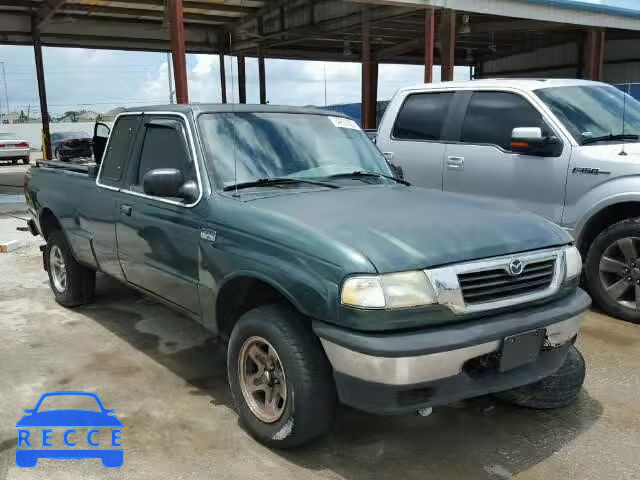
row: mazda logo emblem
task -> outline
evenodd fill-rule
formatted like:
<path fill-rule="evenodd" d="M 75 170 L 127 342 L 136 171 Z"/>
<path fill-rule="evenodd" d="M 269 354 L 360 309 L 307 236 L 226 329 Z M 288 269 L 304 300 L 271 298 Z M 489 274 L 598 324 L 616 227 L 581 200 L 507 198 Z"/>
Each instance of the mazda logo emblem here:
<path fill-rule="evenodd" d="M 508 271 L 510 275 L 515 276 L 520 275 L 523 271 L 524 267 L 524 263 L 519 259 L 514 259 L 512 260 L 511 260 L 508 266 Z"/>

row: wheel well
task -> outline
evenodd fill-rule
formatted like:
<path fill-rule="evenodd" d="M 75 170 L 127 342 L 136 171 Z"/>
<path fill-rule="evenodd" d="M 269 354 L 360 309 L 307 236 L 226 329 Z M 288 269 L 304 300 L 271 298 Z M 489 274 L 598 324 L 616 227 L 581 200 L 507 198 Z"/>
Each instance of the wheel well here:
<path fill-rule="evenodd" d="M 583 258 L 586 258 L 587 253 L 590 246 L 598 235 L 605 229 L 614 224 L 626 219 L 640 217 L 640 202 L 626 202 L 608 206 L 601 210 L 589 220 L 584 229 L 579 242 L 578 247 Z"/>
<path fill-rule="evenodd" d="M 282 303 L 291 305 L 295 308 L 289 300 L 280 291 L 263 281 L 254 278 L 244 277 L 240 277 L 231 280 L 224 284 L 217 296 L 216 301 L 216 320 L 220 336 L 226 339 L 228 339 L 235 324 L 239 317 L 248 311 L 259 306 L 277 303 Z"/>
<path fill-rule="evenodd" d="M 57 229 L 61 229 L 60 223 L 53 213 L 50 209 L 45 208 L 41 213 L 39 219 L 40 226 L 42 235 L 46 241 L 51 232 Z"/>

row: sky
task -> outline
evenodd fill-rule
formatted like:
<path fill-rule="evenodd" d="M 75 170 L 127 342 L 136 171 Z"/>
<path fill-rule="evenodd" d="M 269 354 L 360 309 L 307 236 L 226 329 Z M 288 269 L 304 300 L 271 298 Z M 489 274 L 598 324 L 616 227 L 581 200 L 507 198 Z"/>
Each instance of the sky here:
<path fill-rule="evenodd" d="M 45 47 L 43 53 L 48 103 L 51 115 L 56 116 L 70 110 L 91 110 L 101 113 L 120 106 L 169 103 L 169 89 L 166 53 L 136 52 Z M 356 63 L 265 59 L 267 99 L 270 104 L 325 106 L 325 74 L 326 78 L 326 104 L 355 103 L 360 102 L 360 65 Z M 39 104 L 33 52 L 33 47 L 0 45 L 0 60 L 4 65 L 7 95 L 11 111 L 39 112 Z M 219 59 L 217 55 L 191 54 L 187 56 L 189 95 L 190 102 L 219 102 L 221 98 L 219 71 Z M 378 100 L 387 100 L 402 86 L 422 83 L 424 67 L 411 65 L 383 65 L 379 66 Z M 246 58 L 247 103 L 259 103 L 257 58 Z M 235 58 L 225 57 L 228 97 L 238 101 L 237 70 Z M 7 112 L 4 79 L 0 77 L 0 113 Z M 469 70 L 465 67 L 456 67 L 455 79 L 469 79 Z M 434 80 L 439 80 L 440 69 L 437 65 L 434 69 Z"/>

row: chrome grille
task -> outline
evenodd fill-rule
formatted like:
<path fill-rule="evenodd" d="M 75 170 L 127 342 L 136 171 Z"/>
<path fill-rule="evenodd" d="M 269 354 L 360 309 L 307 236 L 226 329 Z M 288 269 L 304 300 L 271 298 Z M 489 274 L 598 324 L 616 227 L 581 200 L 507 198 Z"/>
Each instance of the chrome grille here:
<path fill-rule="evenodd" d="M 501 267 L 485 270 L 462 273 L 458 273 L 458 279 L 465 304 L 469 305 L 496 301 L 540 291 L 549 288 L 554 277 L 555 259 L 547 259 L 539 261 L 531 262 L 526 265 L 520 275 L 510 275 L 506 267 Z"/>

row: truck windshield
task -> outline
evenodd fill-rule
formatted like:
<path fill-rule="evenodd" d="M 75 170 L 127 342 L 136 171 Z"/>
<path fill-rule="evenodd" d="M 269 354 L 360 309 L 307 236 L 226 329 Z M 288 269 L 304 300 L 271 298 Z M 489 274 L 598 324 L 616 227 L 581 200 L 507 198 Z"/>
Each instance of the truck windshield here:
<path fill-rule="evenodd" d="M 208 158 L 212 163 L 214 175 L 219 188 L 261 180 L 256 186 L 270 186 L 264 179 L 283 178 L 336 181 L 334 176 L 357 171 L 375 172 L 388 176 L 393 175 L 381 153 L 353 121 L 349 119 L 324 115 L 271 112 L 237 112 L 233 113 L 210 113 L 199 116 L 199 124 Z M 382 176 L 365 176 L 367 183 L 395 183 Z M 280 182 L 281 186 L 308 186 L 308 183 Z M 355 181 L 344 177 L 340 182 Z"/>
<path fill-rule="evenodd" d="M 606 85 L 582 85 L 578 86 L 553 87 L 536 90 L 536 94 L 550 109 L 566 127 L 579 144 L 591 144 L 589 140 L 599 138 L 603 141 L 623 142 L 622 133 L 627 138 L 640 135 L 640 102 L 615 87 Z M 625 120 L 623 133 L 623 108 L 625 109 L 624 116 Z M 624 106 L 626 96 L 626 107 Z"/>

